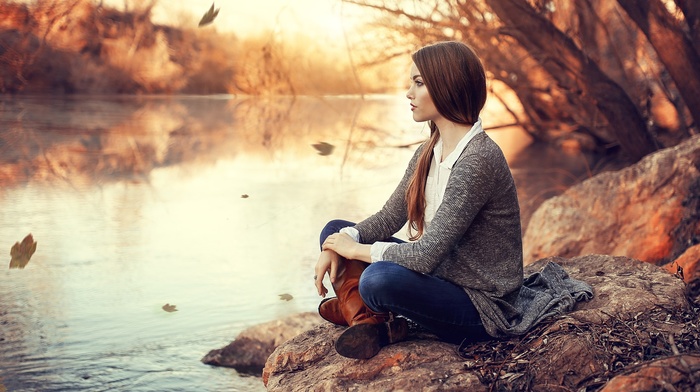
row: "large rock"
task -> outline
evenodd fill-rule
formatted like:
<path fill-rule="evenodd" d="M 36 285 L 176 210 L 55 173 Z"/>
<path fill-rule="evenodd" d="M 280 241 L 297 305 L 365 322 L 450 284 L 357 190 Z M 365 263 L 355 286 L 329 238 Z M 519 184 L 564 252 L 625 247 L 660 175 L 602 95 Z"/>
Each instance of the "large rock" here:
<path fill-rule="evenodd" d="M 202 358 L 202 362 L 210 365 L 231 367 L 242 373 L 248 373 L 259 375 L 263 368 L 267 359 L 274 349 L 284 342 L 303 332 L 321 324 L 324 320 L 315 312 L 308 312 L 290 316 L 251 327 L 243 331 L 228 345 L 220 349 L 212 350 Z"/>
<path fill-rule="evenodd" d="M 700 277 L 700 273 L 698 264 L 700 263 L 700 245 L 694 245 L 686 250 L 684 253 L 671 263 L 670 263 L 663 267 L 669 272 L 675 274 L 680 273 L 686 282 L 688 283 Z"/>
<path fill-rule="evenodd" d="M 524 255 L 526 265 L 544 257 L 559 256 L 568 258 L 588 254 L 604 254 L 626 256 L 659 265 L 671 262 L 689 247 L 700 242 L 700 134 L 677 146 L 649 155 L 635 165 L 619 171 L 599 174 L 569 189 L 563 194 L 545 201 L 531 217 L 523 239 Z"/>
<path fill-rule="evenodd" d="M 700 386 L 697 381 L 700 380 L 700 355 L 678 355 L 680 356 L 666 358 L 656 361 L 645 363 L 627 374 L 622 374 L 614 378 L 604 386 L 601 392 L 633 392 L 656 391 L 696 391 L 700 390 Z"/>
<path fill-rule="evenodd" d="M 555 261 L 564 267 L 572 277 L 586 281 L 594 287 L 595 296 L 591 301 L 578 304 L 575 311 L 542 324 L 524 337 L 474 344 L 462 349 L 460 356 L 456 346 L 436 340 L 432 335 L 413 329 L 406 341 L 386 347 L 376 356 L 368 360 L 353 360 L 339 356 L 333 348 L 333 342 L 344 329 L 325 322 L 280 345 L 269 358 L 263 371 L 263 380 L 269 391 L 373 391 L 377 390 L 424 391 L 551 390 L 551 385 L 563 386 L 570 390 L 579 390 L 583 387 L 601 385 L 621 366 L 672 352 L 661 336 L 678 333 L 684 329 L 684 319 L 678 315 L 688 313 L 689 305 L 684 295 L 685 285 L 680 279 L 653 265 L 629 258 L 598 255 L 589 255 L 572 259 L 554 258 L 542 260 L 528 267 L 528 273 L 537 271 L 549 261 Z"/>

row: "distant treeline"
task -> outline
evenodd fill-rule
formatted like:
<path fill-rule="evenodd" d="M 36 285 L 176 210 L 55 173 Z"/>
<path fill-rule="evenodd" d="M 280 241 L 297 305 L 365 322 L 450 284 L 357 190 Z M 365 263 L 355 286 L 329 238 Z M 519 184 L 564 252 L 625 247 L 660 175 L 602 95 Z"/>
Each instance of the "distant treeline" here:
<path fill-rule="evenodd" d="M 39 0 L 29 5 L 0 0 L 0 93 L 30 93 L 103 94 L 124 93 L 153 94 L 166 93 L 189 94 L 353 94 L 385 91 L 392 82 L 381 77 L 381 69 L 366 69 L 356 72 L 342 52 L 333 55 L 310 38 L 301 36 L 289 37 L 271 33 L 244 39 L 230 33 L 221 33 L 210 27 L 205 28 L 156 25 L 151 21 L 151 10 L 155 2 L 140 9 L 121 11 L 90 0 Z"/>

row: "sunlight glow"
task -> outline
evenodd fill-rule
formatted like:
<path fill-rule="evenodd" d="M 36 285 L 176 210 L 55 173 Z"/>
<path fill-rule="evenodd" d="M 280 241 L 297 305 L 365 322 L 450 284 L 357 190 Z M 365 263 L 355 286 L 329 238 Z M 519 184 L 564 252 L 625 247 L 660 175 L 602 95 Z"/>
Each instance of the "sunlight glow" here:
<path fill-rule="evenodd" d="M 301 33 L 318 38 L 333 40 L 343 40 L 343 26 L 347 32 L 355 28 L 360 16 L 368 14 L 357 8 L 342 4 L 341 0 L 257 0 L 253 2 L 244 2 L 236 0 L 220 0 L 213 3 L 221 10 L 213 23 L 205 28 L 213 28 L 223 32 L 232 32 L 240 36 L 253 35 L 269 31 L 288 33 Z M 156 23 L 176 25 L 184 19 L 192 18 L 193 26 L 211 6 L 210 2 L 198 0 L 169 0 L 158 2 L 153 10 L 153 18 Z M 136 0 L 108 0 L 104 3 L 119 9 L 126 7 L 133 8 Z"/>

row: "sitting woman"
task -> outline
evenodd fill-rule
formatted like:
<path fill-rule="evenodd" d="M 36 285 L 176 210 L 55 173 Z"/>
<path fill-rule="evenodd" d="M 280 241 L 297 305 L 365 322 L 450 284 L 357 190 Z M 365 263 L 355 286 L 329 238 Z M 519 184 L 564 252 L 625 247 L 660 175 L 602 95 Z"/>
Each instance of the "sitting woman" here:
<path fill-rule="evenodd" d="M 468 46 L 459 42 L 443 42 L 423 47 L 412 55 L 413 65 L 410 72 L 411 85 L 406 95 L 415 121 L 428 122 L 431 137 L 415 152 L 399 185 L 379 212 L 356 224 L 339 220 L 331 221 L 323 230 L 321 236 L 321 254 L 315 268 L 315 284 L 319 295 L 325 297 L 327 290 L 322 280 L 327 272 L 337 297 L 323 300 L 318 309 L 322 317 L 336 324 L 350 326 L 337 340 L 335 346 L 338 353 L 346 357 L 364 359 L 377 355 L 382 346 L 402 340 L 407 334 L 406 317 L 448 342 L 463 343 L 526 332 L 531 325 L 522 326 L 523 312 L 519 299 L 523 283 L 523 256 L 519 205 L 514 180 L 501 149 L 483 130 L 480 115 L 487 96 L 485 72 L 480 60 Z M 410 242 L 391 237 L 407 223 Z M 524 317 L 536 322 L 538 317 Z"/>

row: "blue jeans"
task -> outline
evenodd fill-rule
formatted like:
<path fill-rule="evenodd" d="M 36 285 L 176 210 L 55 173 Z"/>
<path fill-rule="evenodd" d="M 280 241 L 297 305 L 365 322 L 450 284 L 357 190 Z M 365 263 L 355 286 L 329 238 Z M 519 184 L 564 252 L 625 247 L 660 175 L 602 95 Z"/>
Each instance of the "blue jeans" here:
<path fill-rule="evenodd" d="M 362 273 L 359 284 L 360 295 L 367 306 L 375 312 L 388 312 L 405 317 L 435 334 L 443 340 L 453 343 L 491 339 L 483 327 L 479 314 L 468 295 L 461 287 L 437 277 L 418 273 L 390 261 L 380 261 L 370 264 Z M 354 223 L 341 220 L 333 220 L 326 225 L 321 234 L 320 239 L 321 245 L 329 234 L 337 233 L 341 228 L 354 225 Z M 393 237 L 385 241 L 404 242 Z"/>

